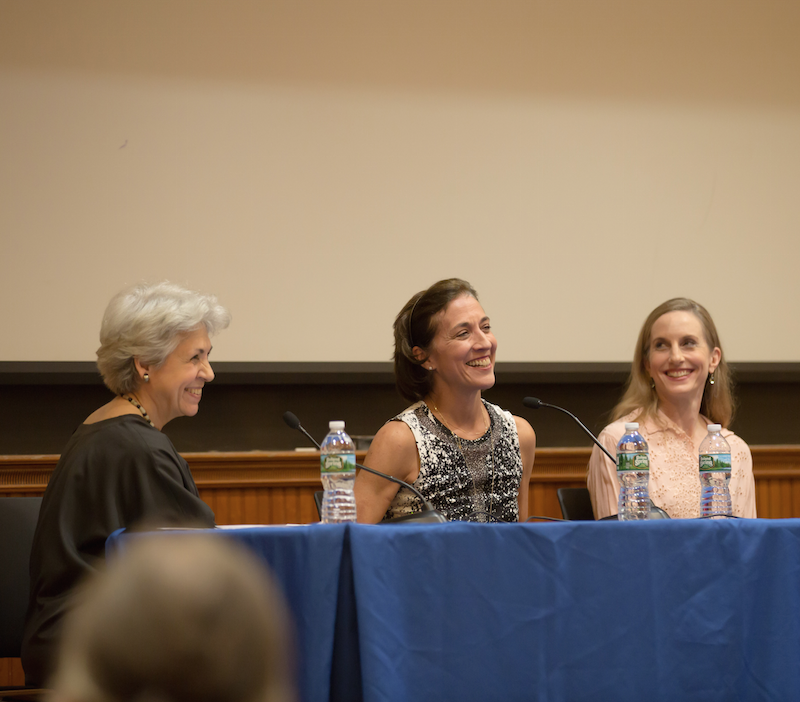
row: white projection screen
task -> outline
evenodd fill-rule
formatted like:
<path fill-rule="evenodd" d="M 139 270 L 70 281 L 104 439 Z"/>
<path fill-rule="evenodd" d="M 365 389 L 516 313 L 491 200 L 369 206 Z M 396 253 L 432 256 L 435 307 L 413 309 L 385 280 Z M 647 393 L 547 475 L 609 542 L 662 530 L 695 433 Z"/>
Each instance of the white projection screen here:
<path fill-rule="evenodd" d="M 800 360 L 800 242 L 800 4 L 787 2 L 491 1 L 323 2 L 221 0 L 5 1 L 0 4 L 0 288 L 3 298 L 0 361 L 92 361 L 104 306 L 115 291 L 141 280 L 170 279 L 217 295 L 233 312 L 233 324 L 215 342 L 215 361 L 373 362 L 391 358 L 393 318 L 410 295 L 444 277 L 463 277 L 476 286 L 499 341 L 498 360 L 512 362 L 629 362 L 637 331 L 648 311 L 671 296 L 692 296 L 710 309 L 733 362 L 795 362 Z"/>

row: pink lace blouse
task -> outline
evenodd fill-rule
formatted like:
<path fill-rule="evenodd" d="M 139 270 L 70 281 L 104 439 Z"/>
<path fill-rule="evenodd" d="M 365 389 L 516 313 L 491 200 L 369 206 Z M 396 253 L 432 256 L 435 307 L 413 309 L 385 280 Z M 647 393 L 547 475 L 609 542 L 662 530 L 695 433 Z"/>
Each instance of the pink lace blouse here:
<path fill-rule="evenodd" d="M 698 456 L 692 439 L 659 410 L 657 421 L 652 419 L 640 423 L 639 431 L 648 443 L 650 455 L 649 491 L 651 500 L 674 518 L 692 518 L 700 516 L 700 487 L 698 471 Z M 721 432 L 731 447 L 732 467 L 730 485 L 733 512 L 734 516 L 756 518 L 755 490 L 751 452 L 746 442 L 726 429 Z M 587 480 L 596 520 L 617 513 L 619 486 L 616 475 L 616 467 L 596 445 L 590 457 Z M 606 427 L 597 438 L 614 456 L 617 444 L 624 433 L 624 423 L 634 421 L 638 412 L 634 412 Z"/>

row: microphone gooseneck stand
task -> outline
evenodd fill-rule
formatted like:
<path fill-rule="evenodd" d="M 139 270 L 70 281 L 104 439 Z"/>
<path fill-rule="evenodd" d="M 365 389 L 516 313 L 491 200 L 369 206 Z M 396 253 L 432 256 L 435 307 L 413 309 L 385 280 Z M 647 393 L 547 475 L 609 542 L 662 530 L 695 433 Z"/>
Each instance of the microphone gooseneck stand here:
<path fill-rule="evenodd" d="M 606 455 L 616 465 L 616 459 L 599 441 L 595 436 L 581 421 L 579 418 L 567 410 L 561 407 L 543 402 L 539 398 L 531 397 L 525 397 L 523 400 L 523 405 L 532 409 L 538 409 L 542 407 L 550 408 L 558 410 L 570 416 L 584 431 L 592 440 Z M 664 510 L 657 506 L 650 499 L 650 506 L 649 519 L 670 519 L 669 515 Z M 616 520 L 618 515 L 607 516 L 602 520 Z"/>
<path fill-rule="evenodd" d="M 380 524 L 422 524 L 444 523 L 448 521 L 415 487 L 400 479 L 360 464 L 356 463 L 356 467 L 367 472 L 407 488 L 417 496 L 423 504 L 422 512 L 402 516 L 380 522 Z M 321 446 L 302 426 L 299 419 L 292 412 L 288 411 L 282 416 L 285 422 L 290 428 L 300 431 L 320 450 Z"/>

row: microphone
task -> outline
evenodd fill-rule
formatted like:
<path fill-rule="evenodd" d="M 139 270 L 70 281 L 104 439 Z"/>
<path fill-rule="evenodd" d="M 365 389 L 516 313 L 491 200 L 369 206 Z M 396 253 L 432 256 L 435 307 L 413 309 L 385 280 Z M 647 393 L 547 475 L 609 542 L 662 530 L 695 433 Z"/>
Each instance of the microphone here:
<path fill-rule="evenodd" d="M 546 403 L 535 397 L 525 397 L 523 400 L 523 405 L 532 409 L 537 409 L 544 407 L 555 409 L 560 411 L 571 417 L 585 432 L 592 440 L 608 457 L 616 466 L 616 459 L 599 441 L 595 436 L 581 421 L 579 418 L 567 410 L 561 407 Z M 669 519 L 669 515 L 662 509 L 657 506 L 650 499 L 650 519 L 666 518 Z M 617 515 L 603 518 L 609 520 L 616 519 Z"/>
<path fill-rule="evenodd" d="M 307 430 L 302 426 L 298 417 L 290 411 L 286 411 L 283 416 L 285 423 L 291 428 L 301 432 L 315 445 L 318 450 L 321 450 L 321 446 Z"/>
<path fill-rule="evenodd" d="M 415 487 L 400 479 L 360 464 L 356 463 L 356 467 L 367 472 L 407 488 L 419 498 L 423 505 L 423 512 L 402 516 L 380 522 L 381 524 L 402 523 L 443 523 L 448 521 Z M 304 428 L 295 414 L 290 411 L 286 411 L 283 416 L 285 423 L 291 428 L 301 432 L 321 451 L 321 446 Z"/>
<path fill-rule="evenodd" d="M 583 424 L 579 418 L 567 410 L 561 407 L 542 402 L 539 398 L 531 397 L 525 397 L 522 404 L 529 408 L 536 409 L 543 407 L 553 408 L 560 411 L 570 416 L 586 433 L 592 440 L 609 458 L 616 465 L 616 459 L 599 441 L 589 429 Z"/>

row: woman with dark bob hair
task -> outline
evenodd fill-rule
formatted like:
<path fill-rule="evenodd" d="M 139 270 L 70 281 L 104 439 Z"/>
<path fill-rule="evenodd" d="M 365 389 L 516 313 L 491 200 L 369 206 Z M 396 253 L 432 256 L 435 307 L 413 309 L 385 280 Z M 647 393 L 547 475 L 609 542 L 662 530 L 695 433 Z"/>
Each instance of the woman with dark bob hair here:
<path fill-rule="evenodd" d="M 22 656 L 27 684 L 42 686 L 50 675 L 70 592 L 77 582 L 103 560 L 106 539 L 113 531 L 145 522 L 151 526 L 180 525 L 214 527 L 214 512 L 201 500 L 187 464 L 161 429 L 173 418 L 197 414 L 204 384 L 215 378 L 209 362 L 210 336 L 228 326 L 231 316 L 213 296 L 197 293 L 167 282 L 150 285 L 138 285 L 115 296 L 108 305 L 101 326 L 97 364 L 104 381 L 115 397 L 90 415 L 72 434 L 46 488 L 34 539 L 30 564 L 31 593 L 26 620 Z"/>
<path fill-rule="evenodd" d="M 411 483 L 449 520 L 482 521 L 515 521 L 527 519 L 528 486 L 535 454 L 535 433 L 528 422 L 482 399 L 481 393 L 495 384 L 494 368 L 497 343 L 475 290 L 463 279 L 444 279 L 412 297 L 401 310 L 394 323 L 395 348 L 394 361 L 396 384 L 401 395 L 413 404 L 384 425 L 375 436 L 364 463 L 368 466 Z M 407 489 L 363 471 L 357 476 L 355 489 L 359 521 L 371 523 L 416 512 L 422 508 L 418 498 Z"/>
<path fill-rule="evenodd" d="M 707 434 L 707 424 L 714 423 L 727 427 L 731 420 L 734 408 L 731 375 L 714 322 L 703 306 L 687 298 L 674 298 L 660 305 L 651 312 L 640 331 L 626 391 L 613 412 L 614 422 L 602 431 L 598 438 L 613 455 L 627 422 L 638 422 L 640 432 L 648 443 L 650 454 L 649 492 L 651 500 L 672 517 L 700 517 L 699 446 Z M 722 433 L 731 447 L 732 465 L 730 488 L 734 516 L 756 517 L 755 492 L 751 452 L 744 441 L 725 428 Z M 617 513 L 619 487 L 614 463 L 595 446 L 590 459 L 587 481 L 596 519 Z"/>

